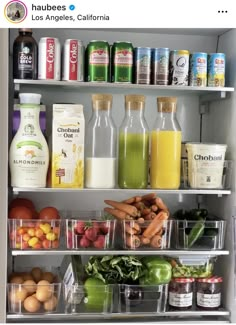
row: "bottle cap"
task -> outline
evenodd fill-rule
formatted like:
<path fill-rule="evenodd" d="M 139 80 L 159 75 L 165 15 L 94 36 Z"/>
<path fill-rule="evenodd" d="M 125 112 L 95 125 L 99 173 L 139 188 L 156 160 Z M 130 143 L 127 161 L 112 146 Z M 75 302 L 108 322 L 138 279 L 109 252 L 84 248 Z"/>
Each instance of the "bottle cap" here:
<path fill-rule="evenodd" d="M 125 98 L 125 108 L 128 109 L 134 109 L 132 110 L 139 109 L 144 109 L 145 103 L 145 96 L 141 95 L 126 95 Z"/>
<path fill-rule="evenodd" d="M 157 97 L 157 100 L 158 112 L 162 112 L 167 113 L 176 112 L 177 98 L 175 97 Z"/>
<path fill-rule="evenodd" d="M 92 97 L 93 109 L 96 110 L 107 110 L 111 109 L 112 105 L 112 95 L 106 94 L 93 94 Z"/>
<path fill-rule="evenodd" d="M 18 32 L 28 32 L 32 33 L 32 29 L 26 28 L 22 28 L 18 30 L 20 31 Z"/>
<path fill-rule="evenodd" d="M 20 100 L 20 104 L 36 104 L 40 105 L 40 101 L 42 96 L 41 94 L 31 93 L 20 93 L 19 96 Z"/>

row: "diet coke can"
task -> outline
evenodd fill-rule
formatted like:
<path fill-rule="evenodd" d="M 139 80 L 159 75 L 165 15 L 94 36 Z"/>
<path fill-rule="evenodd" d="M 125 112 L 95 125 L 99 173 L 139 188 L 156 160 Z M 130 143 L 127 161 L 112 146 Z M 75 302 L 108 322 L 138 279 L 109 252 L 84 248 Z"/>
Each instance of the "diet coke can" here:
<path fill-rule="evenodd" d="M 61 64 L 61 52 L 59 40 L 56 38 L 54 38 L 45 37 L 40 39 L 39 44 L 39 53 L 38 74 L 38 78 L 42 80 L 60 80 Z"/>
<path fill-rule="evenodd" d="M 62 74 L 62 80 L 67 81 L 84 81 L 84 49 L 82 41 L 74 39 L 67 39 L 65 42 L 63 50 Z"/>

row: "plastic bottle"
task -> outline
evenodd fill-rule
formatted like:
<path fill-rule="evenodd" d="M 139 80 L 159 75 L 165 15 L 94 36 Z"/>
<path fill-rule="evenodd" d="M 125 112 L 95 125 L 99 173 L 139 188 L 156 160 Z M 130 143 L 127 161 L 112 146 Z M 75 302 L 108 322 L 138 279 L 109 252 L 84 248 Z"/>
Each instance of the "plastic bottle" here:
<path fill-rule="evenodd" d="M 111 115 L 112 101 L 112 96 L 105 94 L 96 94 L 92 96 L 93 112 L 86 131 L 86 145 L 85 149 L 86 151 L 85 182 L 85 186 L 89 188 L 114 188 L 116 184 L 116 151 L 117 131 Z"/>
<path fill-rule="evenodd" d="M 25 93 L 19 94 L 20 100 L 20 105 L 21 119 L 19 128 L 11 143 L 9 156 L 9 160 L 11 176 L 11 185 L 15 187 L 45 187 L 49 161 L 49 152 L 47 143 L 43 134 L 40 128 L 39 120 L 40 104 L 41 94 Z"/>
<path fill-rule="evenodd" d="M 127 95 L 125 98 L 125 116 L 119 130 L 119 149 L 118 178 L 119 188 L 146 188 L 148 184 L 148 170 L 149 148 L 149 130 L 144 116 L 145 100 L 145 96 L 139 95 Z"/>
<path fill-rule="evenodd" d="M 151 134 L 151 156 L 150 179 L 152 188 L 167 189 L 178 189 L 180 185 L 180 176 L 181 154 L 181 129 L 176 117 L 176 111 L 177 99 L 174 97 L 157 97 L 158 115 Z"/>
<path fill-rule="evenodd" d="M 32 29 L 19 29 L 19 36 L 15 40 L 13 46 L 13 79 L 38 79 L 38 48 L 37 43 L 32 36 Z"/>

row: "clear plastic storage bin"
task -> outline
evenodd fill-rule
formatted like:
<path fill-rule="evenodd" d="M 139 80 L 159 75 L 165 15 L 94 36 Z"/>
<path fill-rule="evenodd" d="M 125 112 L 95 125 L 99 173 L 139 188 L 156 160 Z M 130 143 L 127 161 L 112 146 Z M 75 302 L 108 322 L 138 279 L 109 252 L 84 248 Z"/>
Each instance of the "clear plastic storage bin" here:
<path fill-rule="evenodd" d="M 131 285 L 122 284 L 118 286 L 118 297 L 119 295 L 118 311 L 124 313 L 156 313 L 165 312 L 167 303 L 168 293 L 168 284 L 162 285 L 153 286 L 149 286 Z"/>
<path fill-rule="evenodd" d="M 224 248 L 225 233 L 226 225 L 226 221 L 222 220 L 195 220 L 197 221 L 191 220 L 175 220 L 175 243 L 177 249 L 204 250 L 219 250 Z"/>
<path fill-rule="evenodd" d="M 113 309 L 113 291 L 114 285 L 97 285 L 86 287 L 88 286 L 76 284 L 72 285 L 67 285 L 63 284 L 63 293 L 65 312 L 70 314 L 77 313 L 111 313 Z"/>
<path fill-rule="evenodd" d="M 40 220 L 36 219 L 32 220 L 10 219 L 8 222 L 10 248 L 23 250 L 26 249 L 55 249 L 59 248 L 59 244 L 61 229 L 61 220 Z"/>
<path fill-rule="evenodd" d="M 129 249 L 135 250 L 136 249 L 151 250 L 149 249 L 157 250 L 166 249 L 170 248 L 172 231 L 173 220 L 167 220 L 165 221 L 160 221 L 162 224 L 159 231 L 153 236 L 149 238 L 144 236 L 145 232 L 149 225 L 150 225 L 151 221 L 146 221 L 141 224 L 136 221 L 123 221 L 122 224 L 123 244 L 123 248 L 128 250 Z"/>
<path fill-rule="evenodd" d="M 213 275 L 215 260 L 216 262 L 216 257 L 211 257 L 205 256 L 199 257 L 193 256 L 195 257 L 175 258 L 170 259 L 170 262 L 172 266 L 172 274 L 173 278 L 207 278 L 212 276 Z"/>
<path fill-rule="evenodd" d="M 8 311 L 9 313 L 24 314 L 41 314 L 57 312 L 58 310 L 60 297 L 61 287 L 61 283 L 56 269 L 50 269 L 50 271 L 43 269 L 39 272 L 39 268 L 34 268 L 32 269 L 26 268 L 21 270 L 21 272 L 14 272 L 10 275 L 9 279 L 9 283 L 7 285 Z M 41 271 L 41 277 L 39 275 Z"/>

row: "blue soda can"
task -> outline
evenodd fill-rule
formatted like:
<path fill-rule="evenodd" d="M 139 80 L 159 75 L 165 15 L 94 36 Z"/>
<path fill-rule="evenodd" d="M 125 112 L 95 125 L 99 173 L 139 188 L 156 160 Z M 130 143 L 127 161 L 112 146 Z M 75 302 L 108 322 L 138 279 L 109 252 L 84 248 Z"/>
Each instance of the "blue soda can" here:
<path fill-rule="evenodd" d="M 190 56 L 190 74 L 189 85 L 192 86 L 199 86 L 206 87 L 207 83 L 207 53 L 197 52 L 195 53 L 191 53 Z"/>
<path fill-rule="evenodd" d="M 134 82 L 137 84 L 150 84 L 151 82 L 151 48 L 147 47 L 143 48 L 142 47 L 138 47 L 134 49 L 134 65 L 135 69 L 134 76 Z"/>
<path fill-rule="evenodd" d="M 210 87 L 224 87 L 225 85 L 225 54 L 223 53 L 212 53 L 208 55 L 208 84 L 206 84 Z"/>
<path fill-rule="evenodd" d="M 151 65 L 152 69 L 151 76 L 151 80 L 152 84 L 157 85 L 168 85 L 169 67 L 169 58 L 170 52 L 169 48 L 153 48 L 152 51 L 152 56 L 151 61 L 152 61 Z"/>

